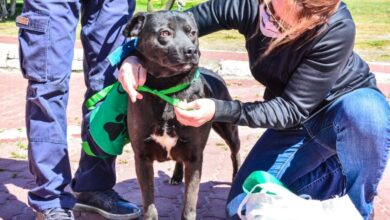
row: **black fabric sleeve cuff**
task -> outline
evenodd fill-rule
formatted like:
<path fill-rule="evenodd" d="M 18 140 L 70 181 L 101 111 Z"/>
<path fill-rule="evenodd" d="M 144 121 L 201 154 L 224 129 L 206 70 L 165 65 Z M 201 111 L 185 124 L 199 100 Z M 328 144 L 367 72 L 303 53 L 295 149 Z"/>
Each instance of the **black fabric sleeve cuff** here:
<path fill-rule="evenodd" d="M 236 124 L 237 123 L 241 113 L 241 103 L 238 101 L 227 101 L 215 99 L 211 99 L 215 102 L 215 114 L 213 119 L 211 120 L 214 122 L 223 122 L 232 123 Z"/>

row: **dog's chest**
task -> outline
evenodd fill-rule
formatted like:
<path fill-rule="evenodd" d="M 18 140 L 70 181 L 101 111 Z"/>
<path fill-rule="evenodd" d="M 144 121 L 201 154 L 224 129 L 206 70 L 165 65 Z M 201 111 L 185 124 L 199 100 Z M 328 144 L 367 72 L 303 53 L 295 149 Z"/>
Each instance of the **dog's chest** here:
<path fill-rule="evenodd" d="M 152 123 L 153 123 L 149 139 L 156 143 L 155 147 L 160 148 L 160 149 L 156 151 L 155 155 L 159 158 L 161 158 L 157 160 L 174 160 L 182 156 L 178 155 L 186 148 L 186 138 L 181 137 L 181 135 L 188 136 L 188 128 L 184 128 L 180 124 L 176 119 L 173 106 L 155 97 L 150 95 L 149 98 L 154 107 L 152 111 L 151 117 L 155 119 Z M 180 100 L 185 100 L 189 102 L 203 97 L 205 96 L 201 80 L 194 82 L 187 90 L 175 94 L 171 96 Z M 157 152 L 162 152 L 160 150 L 166 151 L 163 154 Z M 175 150 L 177 146 L 179 149 Z M 172 157 L 172 151 L 174 152 Z M 162 157 L 160 156 L 165 155 Z"/>
<path fill-rule="evenodd" d="M 157 133 L 157 132 L 152 133 L 150 137 L 165 150 L 167 151 L 167 158 L 169 159 L 173 159 L 171 155 L 171 151 L 174 146 L 176 146 L 177 142 L 179 138 L 176 134 L 176 132 L 173 132 L 168 129 L 170 128 L 164 127 L 162 129 L 162 133 L 160 132 Z"/>

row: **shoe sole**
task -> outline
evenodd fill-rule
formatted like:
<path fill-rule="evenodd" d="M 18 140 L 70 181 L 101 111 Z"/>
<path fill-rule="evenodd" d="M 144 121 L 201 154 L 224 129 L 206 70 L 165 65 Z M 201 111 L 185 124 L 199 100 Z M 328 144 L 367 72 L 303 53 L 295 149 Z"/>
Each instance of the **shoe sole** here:
<path fill-rule="evenodd" d="M 76 203 L 73 209 L 73 211 L 83 211 L 97 213 L 106 218 L 116 220 L 121 220 L 136 219 L 140 217 L 141 213 L 141 212 L 139 209 L 138 212 L 130 214 L 116 214 L 110 213 L 101 209 L 91 206 L 84 204 Z"/>

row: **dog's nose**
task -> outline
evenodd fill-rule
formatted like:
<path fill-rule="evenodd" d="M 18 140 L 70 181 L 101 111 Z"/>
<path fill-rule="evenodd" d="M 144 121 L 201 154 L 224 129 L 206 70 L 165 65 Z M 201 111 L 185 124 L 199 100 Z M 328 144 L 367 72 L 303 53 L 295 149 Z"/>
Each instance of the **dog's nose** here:
<path fill-rule="evenodd" d="M 188 58 L 192 58 L 197 52 L 197 48 L 193 46 L 189 47 L 188 47 L 184 49 L 184 55 Z"/>

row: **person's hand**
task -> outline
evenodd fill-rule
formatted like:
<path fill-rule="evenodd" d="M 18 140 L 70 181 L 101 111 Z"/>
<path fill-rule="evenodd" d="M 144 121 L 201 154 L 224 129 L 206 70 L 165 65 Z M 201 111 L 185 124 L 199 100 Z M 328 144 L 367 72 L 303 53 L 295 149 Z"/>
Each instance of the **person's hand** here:
<path fill-rule="evenodd" d="M 186 102 L 180 102 L 179 104 L 180 108 L 176 107 L 174 107 L 175 112 L 177 120 L 182 124 L 188 126 L 199 127 L 209 121 L 214 117 L 215 111 L 215 103 L 214 101 L 210 99 L 203 98 L 188 103 Z"/>
<path fill-rule="evenodd" d="M 142 94 L 137 91 L 137 87 L 142 85 L 145 83 L 146 79 L 147 71 L 142 66 L 139 62 L 137 57 L 133 56 L 130 56 L 124 60 L 119 70 L 118 77 L 118 79 L 124 89 L 129 95 L 130 98 L 133 103 L 138 99 L 142 99 L 143 98 Z"/>

